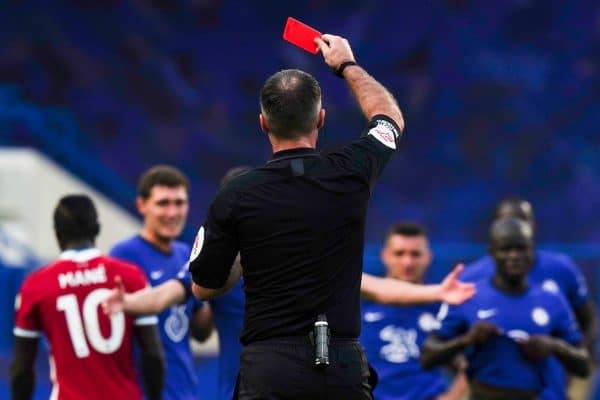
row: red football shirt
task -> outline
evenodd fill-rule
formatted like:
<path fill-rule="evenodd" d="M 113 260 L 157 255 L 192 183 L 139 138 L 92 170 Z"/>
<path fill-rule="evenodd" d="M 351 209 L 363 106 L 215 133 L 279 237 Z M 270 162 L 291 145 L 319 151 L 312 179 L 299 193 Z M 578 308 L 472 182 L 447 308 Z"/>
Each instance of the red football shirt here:
<path fill-rule="evenodd" d="M 63 252 L 58 260 L 36 271 L 26 278 L 16 299 L 16 318 L 14 336 L 33 338 L 45 335 L 51 347 L 51 370 L 53 385 L 52 399 L 68 400 L 85 398 L 91 400 L 122 399 L 142 399 L 142 393 L 137 381 L 133 357 L 133 325 L 157 324 L 156 316 L 134 317 L 121 313 L 108 317 L 102 312 L 101 303 L 114 286 L 115 275 L 121 276 L 127 293 L 139 290 L 147 286 L 145 275 L 139 267 L 102 255 L 98 249 L 76 250 Z"/>

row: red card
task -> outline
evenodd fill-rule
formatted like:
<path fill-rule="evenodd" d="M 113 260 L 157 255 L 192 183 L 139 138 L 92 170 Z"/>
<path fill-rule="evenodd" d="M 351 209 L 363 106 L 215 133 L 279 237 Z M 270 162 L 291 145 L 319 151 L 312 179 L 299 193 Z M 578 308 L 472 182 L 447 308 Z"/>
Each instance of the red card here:
<path fill-rule="evenodd" d="M 283 34 L 283 39 L 313 54 L 317 54 L 318 50 L 318 46 L 314 42 L 315 37 L 321 37 L 321 33 L 313 28 L 291 17 L 288 17 Z"/>

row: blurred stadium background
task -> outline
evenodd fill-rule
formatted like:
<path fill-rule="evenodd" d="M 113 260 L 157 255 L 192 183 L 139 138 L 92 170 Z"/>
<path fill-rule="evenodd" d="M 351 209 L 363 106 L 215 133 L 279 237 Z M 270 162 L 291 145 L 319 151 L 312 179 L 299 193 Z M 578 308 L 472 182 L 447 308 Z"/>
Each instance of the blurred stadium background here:
<path fill-rule="evenodd" d="M 104 249 L 139 227 L 134 205 L 136 177 L 152 164 L 163 163 L 176 165 L 192 178 L 191 212 L 184 240 L 191 241 L 224 172 L 233 165 L 260 165 L 270 157 L 270 149 L 258 126 L 258 93 L 265 78 L 280 68 L 301 68 L 317 76 L 323 88 L 327 120 L 319 145 L 324 150 L 357 136 L 364 124 L 343 83 L 329 73 L 322 61 L 280 40 L 285 18 L 291 15 L 323 31 L 347 36 L 359 62 L 393 92 L 404 110 L 407 127 L 402 146 L 373 195 L 368 217 L 366 270 L 379 272 L 378 244 L 390 221 L 414 219 L 428 226 L 437 258 L 430 277 L 437 280 L 457 261 L 473 259 L 484 253 L 487 227 L 494 204 L 505 196 L 518 195 L 533 201 L 538 219 L 539 247 L 568 252 L 581 267 L 598 302 L 600 279 L 600 9 L 599 1 L 521 0 L 491 1 L 457 0 L 412 1 L 318 0 L 299 2 L 200 0 L 97 0 L 11 1 L 2 1 L 0 63 L 0 399 L 8 398 L 7 373 L 10 358 L 13 297 L 26 272 L 59 254 L 50 225 L 51 209 L 60 195 L 75 190 L 90 192 L 99 203 L 104 232 L 99 245 Z M 203 354 L 197 360 L 206 399 L 210 399 L 216 385 L 214 356 Z M 47 361 L 40 356 L 37 398 L 48 398 Z"/>

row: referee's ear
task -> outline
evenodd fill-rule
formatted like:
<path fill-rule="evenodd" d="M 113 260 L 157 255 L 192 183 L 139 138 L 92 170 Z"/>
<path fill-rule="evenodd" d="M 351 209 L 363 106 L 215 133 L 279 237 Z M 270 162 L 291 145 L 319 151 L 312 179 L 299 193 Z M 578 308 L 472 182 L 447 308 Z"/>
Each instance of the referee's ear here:
<path fill-rule="evenodd" d="M 270 129 L 265 118 L 264 117 L 262 113 L 260 114 L 259 115 L 259 122 L 261 130 L 265 133 L 268 134 L 270 133 Z"/>
<path fill-rule="evenodd" d="M 318 116 L 317 125 L 317 129 L 321 129 L 324 125 L 324 123 L 326 112 L 324 108 L 321 108 L 321 109 Z"/>

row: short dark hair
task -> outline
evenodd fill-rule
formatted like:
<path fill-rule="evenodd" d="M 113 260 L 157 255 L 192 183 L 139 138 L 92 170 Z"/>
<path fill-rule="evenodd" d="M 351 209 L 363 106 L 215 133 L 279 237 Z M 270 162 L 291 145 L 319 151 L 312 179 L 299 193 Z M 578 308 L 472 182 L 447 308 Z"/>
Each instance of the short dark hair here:
<path fill-rule="evenodd" d="M 321 107 L 321 89 L 316 79 L 311 75 L 303 71 L 295 69 L 290 69 L 277 72 L 267 79 L 260 93 L 260 101 L 261 111 L 269 127 L 271 133 L 275 136 L 282 139 L 295 139 L 309 133 L 315 128 Z"/>
<path fill-rule="evenodd" d="M 166 165 L 160 165 L 150 168 L 139 178 L 137 190 L 140 197 L 147 199 L 150 195 L 152 188 L 156 186 L 166 186 L 172 188 L 181 186 L 185 187 L 186 191 L 189 191 L 189 181 L 185 175 L 178 169 L 174 167 Z"/>
<path fill-rule="evenodd" d="M 59 242 L 65 244 L 71 241 L 76 241 L 87 240 L 94 241 L 100 230 L 97 212 L 93 202 L 87 195 L 79 194 L 74 195 L 66 195 L 60 199 L 54 211 L 53 219 L 55 232 Z"/>
<path fill-rule="evenodd" d="M 518 197 L 508 197 L 499 202 L 494 213 L 494 220 L 499 218 L 512 217 L 517 218 L 529 223 L 535 222 L 535 217 L 532 204 L 528 200 Z"/>
<path fill-rule="evenodd" d="M 497 218 L 491 225 L 489 231 L 490 243 L 494 242 L 495 237 L 513 235 L 519 233 L 530 239 L 533 239 L 533 229 L 530 223 L 523 219 L 513 216 L 506 216 L 508 217 Z"/>
<path fill-rule="evenodd" d="M 244 174 L 252 169 L 251 167 L 247 166 L 237 166 L 229 169 L 223 177 L 220 182 L 220 187 L 224 186 L 234 179 Z"/>
<path fill-rule="evenodd" d="M 385 237 L 386 242 L 391 236 L 395 235 L 399 235 L 409 237 L 415 237 L 422 236 L 427 238 L 427 232 L 425 228 L 421 225 L 415 222 L 409 221 L 403 221 L 395 224 L 390 227 Z"/>

